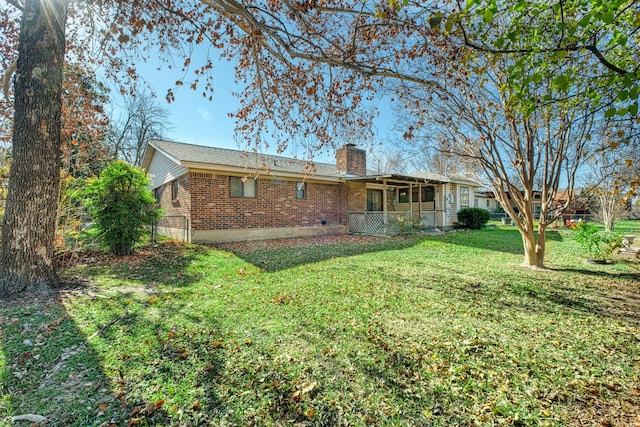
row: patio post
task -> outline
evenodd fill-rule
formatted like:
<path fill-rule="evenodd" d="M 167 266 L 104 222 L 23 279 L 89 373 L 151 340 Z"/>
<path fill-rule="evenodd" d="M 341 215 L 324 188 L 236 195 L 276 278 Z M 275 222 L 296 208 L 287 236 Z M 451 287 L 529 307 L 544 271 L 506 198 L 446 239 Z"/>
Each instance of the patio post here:
<path fill-rule="evenodd" d="M 387 181 L 385 178 L 383 181 L 383 212 L 384 230 L 385 236 L 387 233 L 388 216 L 387 209 Z"/>

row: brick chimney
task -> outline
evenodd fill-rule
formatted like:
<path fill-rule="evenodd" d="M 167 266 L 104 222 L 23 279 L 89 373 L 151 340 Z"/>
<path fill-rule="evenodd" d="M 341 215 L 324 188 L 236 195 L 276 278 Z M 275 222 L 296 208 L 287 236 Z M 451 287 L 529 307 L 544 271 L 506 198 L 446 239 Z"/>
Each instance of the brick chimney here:
<path fill-rule="evenodd" d="M 345 173 L 348 175 L 362 176 L 366 176 L 366 151 L 362 149 L 356 148 L 356 144 L 346 144 L 336 151 L 336 166 L 338 171 Z"/>

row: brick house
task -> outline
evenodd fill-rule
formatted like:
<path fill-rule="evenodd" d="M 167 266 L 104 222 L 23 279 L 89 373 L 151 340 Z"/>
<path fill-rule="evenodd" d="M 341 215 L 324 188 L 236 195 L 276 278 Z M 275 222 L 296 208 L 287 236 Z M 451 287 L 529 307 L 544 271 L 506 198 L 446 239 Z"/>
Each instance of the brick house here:
<path fill-rule="evenodd" d="M 158 232 L 184 241 L 201 242 L 219 242 L 348 233 L 385 234 L 400 231 L 410 223 L 426 229 L 451 229 L 457 220 L 456 213 L 461 207 L 473 207 L 476 182 L 428 173 L 406 174 L 366 174 L 366 152 L 352 144 L 344 145 L 336 151 L 336 164 L 312 163 L 290 158 L 166 141 L 150 140 L 142 159 L 141 166 L 148 171 L 152 181 L 151 188 L 165 214 L 158 226 Z"/>

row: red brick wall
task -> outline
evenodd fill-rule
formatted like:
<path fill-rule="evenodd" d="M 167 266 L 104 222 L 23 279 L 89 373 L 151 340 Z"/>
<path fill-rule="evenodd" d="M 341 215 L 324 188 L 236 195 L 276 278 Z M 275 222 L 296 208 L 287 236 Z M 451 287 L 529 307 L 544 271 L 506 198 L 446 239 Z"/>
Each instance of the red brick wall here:
<path fill-rule="evenodd" d="M 221 229 L 289 227 L 322 225 L 323 220 L 328 225 L 346 225 L 346 193 L 343 184 L 326 184 L 306 182 L 306 199 L 296 200 L 295 181 L 277 180 L 266 178 L 257 180 L 256 198 L 231 198 L 229 192 L 229 176 L 204 173 L 190 173 L 190 180 L 192 213 L 191 222 L 193 230 L 212 230 Z"/>
<path fill-rule="evenodd" d="M 349 175 L 364 176 L 366 175 L 366 153 L 364 150 L 356 148 L 353 144 L 347 144 L 336 150 L 336 168 L 340 171 L 345 172 Z"/>
<path fill-rule="evenodd" d="M 344 185 L 346 185 L 347 198 L 348 202 L 347 206 L 348 212 L 362 212 L 367 210 L 367 199 L 366 184 L 361 182 L 348 182 Z"/>
<path fill-rule="evenodd" d="M 171 217 L 183 216 L 190 220 L 191 213 L 190 180 L 189 173 L 178 178 L 178 198 L 173 201 L 172 186 L 171 181 L 157 188 L 156 193 L 161 208 L 164 212 L 164 218 L 162 222 L 168 225 L 179 222 L 178 218 L 174 221 Z"/>

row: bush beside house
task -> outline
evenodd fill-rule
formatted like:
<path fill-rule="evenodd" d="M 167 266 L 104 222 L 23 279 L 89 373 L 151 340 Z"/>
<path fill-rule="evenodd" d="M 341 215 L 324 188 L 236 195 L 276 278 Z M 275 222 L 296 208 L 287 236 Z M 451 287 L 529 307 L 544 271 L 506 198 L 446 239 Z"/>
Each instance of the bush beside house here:
<path fill-rule="evenodd" d="M 459 228 L 471 229 L 474 230 L 481 229 L 487 224 L 491 217 L 489 212 L 487 210 L 479 208 L 464 208 L 458 212 L 458 224 Z"/>
<path fill-rule="evenodd" d="M 117 161 L 102 171 L 99 178 L 91 180 L 81 195 L 99 232 L 98 235 L 101 242 L 111 253 L 121 256 L 129 255 L 133 253 L 135 245 L 144 234 L 146 226 L 160 217 L 162 213 L 156 206 L 156 201 L 148 187 L 149 180 L 141 170 L 122 161 Z"/>

